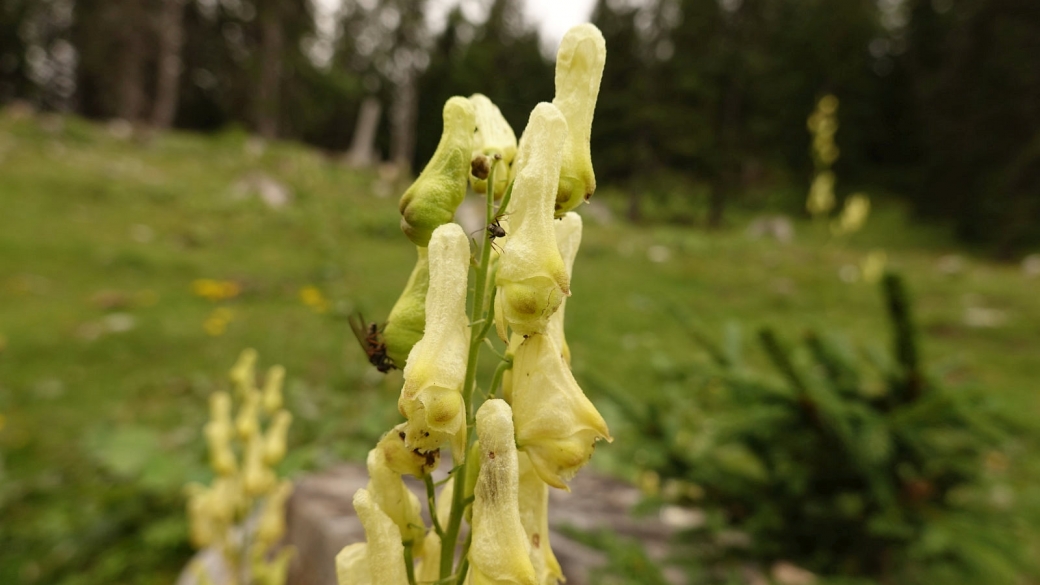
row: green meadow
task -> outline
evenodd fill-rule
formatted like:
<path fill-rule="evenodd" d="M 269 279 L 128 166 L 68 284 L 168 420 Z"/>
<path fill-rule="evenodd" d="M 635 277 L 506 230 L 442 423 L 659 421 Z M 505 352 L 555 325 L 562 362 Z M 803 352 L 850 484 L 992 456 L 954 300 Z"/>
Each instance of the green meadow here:
<path fill-rule="evenodd" d="M 227 386 L 226 373 L 243 347 L 258 349 L 261 368 L 280 363 L 287 369 L 286 400 L 295 417 L 285 472 L 295 474 L 363 457 L 376 437 L 396 422 L 400 371 L 383 376 L 369 366 L 345 318 L 358 309 L 373 322 L 385 318 L 412 268 L 416 251 L 398 229 L 397 198 L 405 185 L 370 171 L 353 170 L 326 154 L 290 143 L 261 143 L 238 131 L 209 136 L 179 133 L 140 137 L 71 117 L 33 116 L 0 111 L 0 583 L 169 583 L 189 557 L 181 485 L 207 475 L 202 431 L 210 391 Z M 566 310 L 568 339 L 578 382 L 589 373 L 614 382 L 634 398 L 651 395 L 662 381 L 708 364 L 708 355 L 690 338 L 690 322 L 717 340 L 739 329 L 751 363 L 766 363 L 754 341 L 756 328 L 767 323 L 792 340 L 810 327 L 846 337 L 857 347 L 884 347 L 890 339 L 878 286 L 864 280 L 860 266 L 870 251 L 884 250 L 890 267 L 903 274 L 913 296 L 926 359 L 933 373 L 958 391 L 979 393 L 1030 431 L 1020 441 L 1032 445 L 1040 428 L 1040 275 L 1030 277 L 1019 264 L 994 262 L 957 246 L 941 226 L 923 226 L 880 195 L 864 230 L 838 241 L 825 226 L 796 218 L 790 243 L 747 234 L 754 215 L 735 209 L 720 232 L 675 225 L 633 226 L 620 219 L 624 195 L 603 185 L 599 213 L 585 215 L 584 237 Z M 639 472 L 617 446 L 634 441 L 613 405 L 589 383 L 587 391 L 616 429 L 614 446 L 600 446 L 592 466 L 633 480 Z M 1036 500 L 1040 466 L 1025 446 L 1011 454 L 1009 472 L 1024 498 Z M 219 282 L 209 294 L 206 279 Z"/>

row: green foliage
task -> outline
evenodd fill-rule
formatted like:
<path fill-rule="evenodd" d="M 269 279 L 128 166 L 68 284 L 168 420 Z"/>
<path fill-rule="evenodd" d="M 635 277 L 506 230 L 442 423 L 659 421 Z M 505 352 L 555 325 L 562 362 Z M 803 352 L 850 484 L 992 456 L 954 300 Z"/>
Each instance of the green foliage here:
<path fill-rule="evenodd" d="M 639 404 L 616 391 L 611 393 L 648 443 L 644 467 L 661 479 L 660 498 L 703 508 L 709 517 L 705 526 L 690 532 L 685 539 L 707 566 L 726 566 L 733 561 L 792 562 L 824 575 L 861 576 L 906 583 L 961 582 L 1013 583 L 1028 564 L 1029 550 L 1022 540 L 1024 523 L 1016 522 L 1009 499 L 1012 490 L 1002 474 L 1013 427 L 995 411 L 991 401 L 940 384 L 920 365 L 917 335 L 903 281 L 893 274 L 887 274 L 883 286 L 893 338 L 891 351 L 870 353 L 868 366 L 857 359 L 854 350 L 840 339 L 810 331 L 794 346 L 772 327 L 759 330 L 759 342 L 780 380 L 755 375 L 745 365 L 737 339 L 718 345 L 686 321 L 694 337 L 714 360 L 714 372 L 698 385 Z M 735 530 L 746 536 L 736 540 L 727 536 Z"/>

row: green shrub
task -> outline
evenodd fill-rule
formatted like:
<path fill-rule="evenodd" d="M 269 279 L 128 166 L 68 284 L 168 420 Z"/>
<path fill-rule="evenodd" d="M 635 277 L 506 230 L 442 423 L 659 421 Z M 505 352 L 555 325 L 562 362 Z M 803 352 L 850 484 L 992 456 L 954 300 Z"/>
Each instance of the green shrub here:
<path fill-rule="evenodd" d="M 684 533 L 683 543 L 697 554 L 683 554 L 705 568 L 702 578 L 717 583 L 736 563 L 788 561 L 822 575 L 875 578 L 893 582 L 1012 582 L 1022 572 L 1027 553 L 1010 514 L 1012 488 L 1001 483 L 1010 431 L 988 401 L 962 390 L 949 389 L 922 368 L 916 329 L 902 279 L 889 273 L 882 282 L 893 335 L 892 350 L 859 353 L 836 337 L 811 331 L 793 345 L 770 327 L 759 330 L 758 342 L 779 377 L 761 376 L 745 365 L 737 335 L 721 346 L 684 321 L 692 336 L 711 357 L 711 372 L 684 372 L 648 402 L 639 403 L 601 381 L 599 385 L 611 395 L 642 437 L 642 448 L 635 458 L 644 471 L 656 500 L 703 508 L 706 522 Z"/>

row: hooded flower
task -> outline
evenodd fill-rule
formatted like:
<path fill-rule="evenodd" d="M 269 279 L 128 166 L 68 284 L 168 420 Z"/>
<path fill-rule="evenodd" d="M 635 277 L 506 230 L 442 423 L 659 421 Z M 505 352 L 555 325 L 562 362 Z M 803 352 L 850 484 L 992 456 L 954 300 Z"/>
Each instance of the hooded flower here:
<path fill-rule="evenodd" d="M 606 57 L 605 41 L 599 30 L 593 24 L 584 24 L 571 28 L 563 37 L 557 56 L 555 82 L 557 92 L 552 103 L 564 114 L 569 130 L 565 144 L 555 208 L 557 217 L 575 208 L 594 194 L 596 183 L 590 152 L 591 127 Z"/>
<path fill-rule="evenodd" d="M 565 266 L 568 277 L 570 279 L 574 263 L 582 237 L 582 218 L 576 213 L 568 211 L 560 221 L 554 222 L 555 233 L 557 245 Z M 570 351 L 565 339 L 564 328 L 564 319 L 566 298 L 549 320 L 547 333 L 553 340 L 557 348 L 561 350 L 562 356 L 568 365 L 570 364 Z"/>
<path fill-rule="evenodd" d="M 521 522 L 530 543 L 530 557 L 540 585 L 556 585 L 563 577 L 562 569 L 551 549 L 549 540 L 548 511 L 548 485 L 539 477 L 529 457 L 521 451 L 518 455 L 519 471 L 519 494 L 518 499 Z"/>
<path fill-rule="evenodd" d="M 387 515 L 397 524 L 404 542 L 411 542 L 417 551 L 421 551 L 425 528 L 418 499 L 405 485 L 400 474 L 389 467 L 385 451 L 378 446 L 370 451 L 367 458 L 367 468 L 370 479 L 366 488 L 380 508 Z"/>
<path fill-rule="evenodd" d="M 552 487 L 567 489 L 566 482 L 591 458 L 597 439 L 612 440 L 604 420 L 579 387 L 550 335 L 529 335 L 518 348 L 514 360 L 511 396 L 517 446 L 529 455 L 537 474 Z"/>
<path fill-rule="evenodd" d="M 382 452 L 388 467 L 400 475 L 412 475 L 418 478 L 422 478 L 436 468 L 439 463 L 439 450 L 425 452 L 415 449 L 409 449 L 407 445 L 409 442 L 407 438 L 408 422 L 396 426 L 383 436 L 376 447 Z"/>
<path fill-rule="evenodd" d="M 404 550 L 399 529 L 392 519 L 381 510 L 368 490 L 360 489 L 353 498 L 354 507 L 365 531 L 366 543 L 359 543 L 345 547 L 336 557 L 337 578 L 339 585 L 406 585 L 408 581 L 404 560 Z"/>
<path fill-rule="evenodd" d="M 480 444 L 480 470 L 475 488 L 471 528 L 472 541 L 469 553 L 473 585 L 538 585 L 536 574 L 529 557 L 529 544 L 521 520 L 518 501 L 519 480 L 518 455 L 514 441 L 512 418 L 508 403 L 499 399 L 492 399 L 484 403 L 477 412 L 476 429 Z"/>
<path fill-rule="evenodd" d="M 570 293 L 567 271 L 558 249 L 552 221 L 557 179 L 559 175 L 561 147 L 567 132 L 567 125 L 560 111 L 552 104 L 540 103 L 530 115 L 519 157 L 524 161 L 518 171 L 512 194 L 510 233 L 499 262 L 496 279 L 499 290 L 496 300 L 495 316 L 500 335 L 505 339 L 503 328 L 507 325 L 520 334 L 545 332 L 549 318 Z"/>
<path fill-rule="evenodd" d="M 401 228 L 411 241 L 418 246 L 427 246 L 433 232 L 437 227 L 451 222 L 456 209 L 465 196 L 467 179 L 469 175 L 474 131 L 476 124 L 474 107 L 468 99 L 454 96 L 446 102 L 443 111 L 444 129 L 437 149 L 418 178 L 406 191 L 400 200 Z"/>
<path fill-rule="evenodd" d="M 469 99 L 475 109 L 476 131 L 473 137 L 473 158 L 483 155 L 488 157 L 488 163 L 495 166 L 495 197 L 500 198 L 504 193 L 508 184 L 510 168 L 517 154 L 517 140 L 514 132 L 497 107 L 489 98 L 481 94 L 473 94 Z M 487 189 L 486 175 L 482 178 L 474 175 L 471 167 L 470 181 L 474 191 L 478 193 L 486 193 Z"/>
<path fill-rule="evenodd" d="M 390 313 L 383 334 L 387 354 L 397 366 L 403 369 L 406 365 L 407 357 L 412 348 L 424 334 L 426 316 L 425 303 L 429 282 L 429 272 L 428 249 L 424 247 L 417 247 L 418 257 L 416 264 L 402 293 Z"/>
<path fill-rule="evenodd" d="M 469 243 L 461 227 L 456 224 L 447 224 L 436 229 L 429 243 L 430 282 L 426 300 L 426 326 L 424 336 L 411 350 L 404 373 L 404 384 L 398 404 L 400 412 L 409 420 L 406 429 L 406 447 L 424 452 L 436 450 L 445 439 L 452 439 L 453 453 L 459 461 L 464 457 L 465 441 L 465 407 L 461 392 L 465 376 L 469 342 L 469 327 L 466 311 L 467 280 L 470 257 Z"/>

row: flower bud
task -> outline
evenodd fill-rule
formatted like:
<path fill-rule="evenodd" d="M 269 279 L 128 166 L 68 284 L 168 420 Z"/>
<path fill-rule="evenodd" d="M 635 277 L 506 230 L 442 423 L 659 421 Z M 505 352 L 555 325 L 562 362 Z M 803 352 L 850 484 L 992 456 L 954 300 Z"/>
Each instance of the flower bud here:
<path fill-rule="evenodd" d="M 204 428 L 204 433 L 208 443 L 211 468 L 219 475 L 224 476 L 234 474 L 237 470 L 237 464 L 235 456 L 230 444 L 232 428 L 229 422 L 222 422 L 214 420 L 206 424 Z"/>
<path fill-rule="evenodd" d="M 555 233 L 557 245 L 566 268 L 568 279 L 571 278 L 574 263 L 582 237 L 582 219 L 577 213 L 568 212 L 558 221 L 554 222 Z M 566 300 L 565 298 L 555 313 L 550 317 L 547 332 L 561 351 L 562 356 L 567 364 L 570 365 L 570 351 L 565 338 L 564 327 L 564 319 Z"/>
<path fill-rule="evenodd" d="M 269 548 L 281 539 L 285 532 L 286 502 L 292 492 L 292 482 L 283 479 L 268 495 L 264 502 L 257 528 L 257 539 L 265 549 Z"/>
<path fill-rule="evenodd" d="M 259 432 L 259 415 L 258 411 L 260 400 L 260 392 L 254 389 L 245 394 L 236 419 L 235 424 L 236 429 L 240 437 L 247 440 Z"/>
<path fill-rule="evenodd" d="M 590 140 L 593 117 L 606 57 L 605 41 L 598 28 L 591 24 L 583 24 L 571 28 L 562 39 L 557 56 L 555 81 L 556 91 L 553 103 L 563 114 L 567 122 L 568 132 L 563 152 L 563 159 L 555 205 L 556 215 L 560 216 L 591 198 L 597 188 L 590 152 Z"/>
<path fill-rule="evenodd" d="M 560 111 L 552 104 L 540 103 L 532 112 L 524 136 L 519 157 L 523 159 L 513 187 L 512 202 L 511 232 L 503 250 L 496 276 L 496 285 L 500 288 L 496 298 L 495 317 L 501 328 L 506 324 L 516 332 L 523 334 L 546 331 L 550 317 L 557 309 L 565 296 L 569 295 L 569 277 L 557 246 L 552 222 L 556 188 L 560 167 L 561 137 L 566 136 L 566 123 Z"/>
<path fill-rule="evenodd" d="M 424 452 L 436 450 L 445 439 L 452 439 L 453 454 L 460 462 L 464 456 L 465 440 L 465 407 L 461 392 L 465 377 L 469 343 L 469 326 L 466 314 L 467 281 L 470 258 L 469 243 L 461 227 L 456 224 L 447 224 L 436 229 L 429 243 L 429 261 L 430 279 L 426 302 L 426 324 L 424 336 L 411 350 L 404 373 L 404 384 L 398 404 L 400 412 L 407 418 L 406 447 Z"/>
<path fill-rule="evenodd" d="M 405 485 L 400 475 L 388 466 L 384 451 L 378 447 L 369 452 L 367 459 L 367 468 L 370 479 L 366 488 L 381 510 L 397 524 L 403 541 L 412 544 L 416 551 L 421 551 L 425 528 L 418 499 Z"/>
<path fill-rule="evenodd" d="M 285 371 L 284 367 L 277 365 L 272 367 L 268 370 L 264 385 L 262 402 L 264 410 L 268 415 L 273 414 L 279 410 L 283 404 L 282 388 L 284 379 Z"/>
<path fill-rule="evenodd" d="M 473 94 L 469 99 L 475 109 L 476 131 L 473 138 L 472 160 L 485 160 L 487 164 L 477 164 L 475 169 L 471 163 L 471 171 L 469 179 L 474 191 L 478 193 L 487 193 L 487 169 L 493 165 L 495 169 L 495 181 L 494 192 L 495 198 L 501 198 L 504 194 L 509 180 L 510 168 L 517 154 L 517 140 L 514 132 L 497 107 L 490 99 L 481 94 Z"/>
<path fill-rule="evenodd" d="M 255 366 L 257 358 L 257 352 L 251 348 L 244 349 L 229 373 L 229 378 L 242 396 L 256 388 L 255 377 Z"/>
<path fill-rule="evenodd" d="M 429 281 L 429 264 L 427 247 L 417 247 L 418 259 L 403 291 L 391 311 L 383 333 L 387 354 L 397 366 L 403 369 L 406 365 L 408 355 L 412 348 L 423 336 L 426 318 L 425 304 Z"/>
<path fill-rule="evenodd" d="M 410 240 L 418 246 L 427 246 L 433 232 L 437 227 L 452 221 L 456 209 L 465 196 L 467 178 L 469 174 L 474 131 L 476 124 L 474 107 L 469 99 L 454 96 L 448 100 L 443 109 L 444 128 L 437 149 L 418 178 L 406 191 L 400 200 L 399 209 L 402 215 L 401 227 Z"/>
<path fill-rule="evenodd" d="M 276 479 L 274 474 L 264 463 L 264 440 L 259 434 L 254 434 L 249 438 L 246 448 L 243 475 L 243 485 L 246 493 L 251 496 L 256 496 L 266 493 L 273 485 Z"/>
<path fill-rule="evenodd" d="M 552 551 L 549 540 L 550 535 L 548 521 L 548 485 L 539 476 L 528 456 L 521 451 L 518 456 L 519 481 L 518 504 L 521 521 L 531 546 L 530 557 L 540 584 L 555 584 L 564 579 L 561 566 Z"/>
<path fill-rule="evenodd" d="M 521 520 L 518 505 L 518 461 L 513 429 L 512 414 L 508 405 L 502 399 L 491 399 L 482 405 L 476 414 L 476 430 L 480 444 L 480 470 L 474 493 L 472 521 L 472 541 L 469 553 L 474 585 L 500 583 L 539 585 L 529 555 L 529 544 Z"/>
<path fill-rule="evenodd" d="M 292 415 L 287 411 L 281 410 L 275 416 L 272 422 L 268 428 L 264 440 L 264 462 L 268 465 L 275 465 L 283 459 L 286 453 L 287 437 L 288 430 L 292 420 Z"/>
<path fill-rule="evenodd" d="M 529 336 L 516 351 L 513 369 L 512 406 L 517 446 L 528 454 L 539 476 L 551 486 L 567 490 L 566 482 L 590 459 L 598 439 L 612 440 L 604 420 L 577 384 L 550 336 L 534 334 Z"/>
<path fill-rule="evenodd" d="M 397 526 L 389 516 L 381 510 L 368 490 L 362 489 L 357 491 L 353 499 L 354 507 L 365 531 L 366 543 L 362 545 L 352 545 L 344 548 L 336 557 L 338 585 L 406 585 L 408 581 L 404 560 L 404 551 L 400 532 Z"/>

